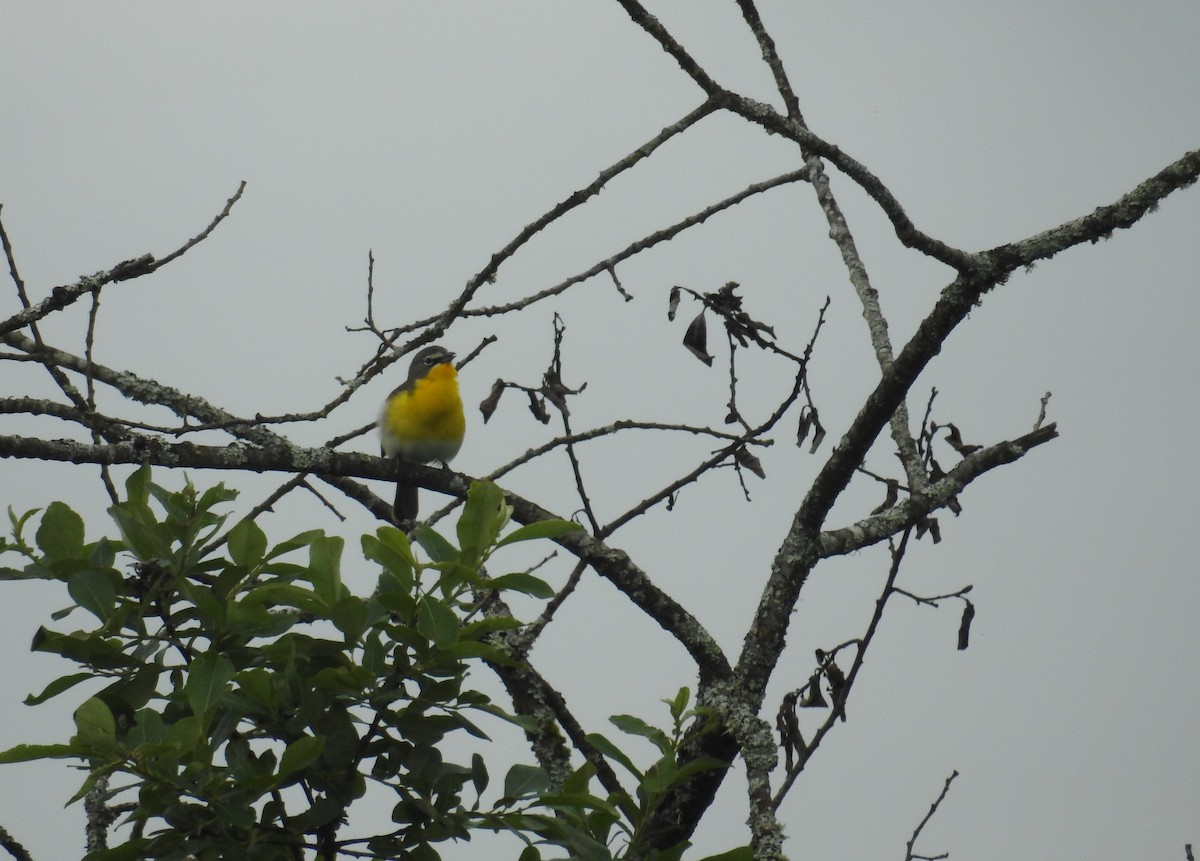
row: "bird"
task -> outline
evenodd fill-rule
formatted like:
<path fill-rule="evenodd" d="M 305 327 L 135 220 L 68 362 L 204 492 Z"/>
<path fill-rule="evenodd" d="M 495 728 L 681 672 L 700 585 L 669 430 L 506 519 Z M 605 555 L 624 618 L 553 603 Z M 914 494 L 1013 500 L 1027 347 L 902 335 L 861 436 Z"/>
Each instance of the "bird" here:
<path fill-rule="evenodd" d="M 465 433 L 465 417 L 453 361 L 455 354 L 441 346 L 433 345 L 420 350 L 411 361 L 407 380 L 390 394 L 381 408 L 377 422 L 383 455 L 410 464 L 447 463 L 459 452 Z M 418 488 L 398 479 L 393 512 L 398 523 L 415 522 L 418 512 Z"/>

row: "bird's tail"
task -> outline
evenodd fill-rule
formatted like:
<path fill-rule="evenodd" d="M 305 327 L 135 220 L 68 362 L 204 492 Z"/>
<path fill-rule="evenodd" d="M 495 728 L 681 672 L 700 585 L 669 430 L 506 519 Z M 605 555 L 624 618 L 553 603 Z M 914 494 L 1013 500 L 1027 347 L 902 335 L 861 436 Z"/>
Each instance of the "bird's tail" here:
<path fill-rule="evenodd" d="M 397 522 L 402 524 L 415 522 L 418 514 L 418 487 L 398 481 L 397 485 L 393 511 Z"/>

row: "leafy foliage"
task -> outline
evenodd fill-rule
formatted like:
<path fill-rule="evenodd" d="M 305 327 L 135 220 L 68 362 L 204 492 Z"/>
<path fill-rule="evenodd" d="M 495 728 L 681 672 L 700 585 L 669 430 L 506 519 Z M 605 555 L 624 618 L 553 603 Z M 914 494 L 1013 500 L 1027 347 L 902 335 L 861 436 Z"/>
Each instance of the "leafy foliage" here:
<path fill-rule="evenodd" d="M 72 802 L 99 787 L 110 806 L 122 805 L 131 828 L 125 843 L 89 855 L 95 861 L 131 858 L 295 859 L 307 852 L 331 859 L 348 851 L 378 857 L 439 858 L 436 843 L 470 839 L 472 830 L 513 831 L 527 842 L 522 859 L 541 858 L 539 846 L 562 846 L 572 857 L 603 859 L 642 840 L 639 828 L 667 789 L 706 764 L 677 769 L 674 760 L 688 717 L 686 689 L 670 703 L 675 728 L 669 734 L 629 717 L 613 718 L 620 729 L 651 740 L 661 755 L 649 771 L 639 771 L 627 755 L 600 735 L 593 742 L 639 781 L 635 794 L 598 798 L 588 789 L 595 767 L 587 763 L 557 787 L 538 766 L 518 765 L 508 771 L 500 797 L 490 806 L 481 801 L 490 781 L 484 757 L 475 752 L 467 765 L 447 760 L 445 742 L 454 733 L 486 742 L 481 715 L 522 723 L 468 683 L 472 665 L 513 665 L 499 634 L 522 625 L 509 615 L 477 615 L 487 597 L 507 590 L 545 599 L 555 594 L 551 586 L 527 571 L 489 577 L 484 568 L 496 550 L 517 542 L 555 537 L 578 526 L 562 521 L 538 522 L 504 534 L 511 513 L 499 489 L 486 481 L 473 484 L 456 529 L 457 546 L 427 526 L 412 535 L 430 561 L 420 562 L 408 535 L 387 525 L 361 538 L 362 557 L 380 569 L 372 595 L 356 596 L 342 581 L 344 542 L 321 531 L 304 532 L 274 546 L 255 522 L 244 519 L 229 529 L 219 509 L 236 495 L 226 488 L 165 490 L 142 468 L 128 478 L 125 499 L 109 510 L 121 537 L 86 541 L 83 519 L 60 501 L 44 509 L 30 545 L 26 537 L 34 513 L 10 517 L 13 532 L 0 551 L 24 557 L 23 568 L 0 568 L 0 578 L 61 581 L 75 605 L 55 620 L 82 615 L 88 622 L 71 631 L 39 627 L 32 648 L 60 655 L 79 666 L 25 701 L 35 706 L 85 684 L 96 690 L 75 711 L 75 734 L 64 744 L 20 745 L 0 754 L 0 763 L 61 758 L 84 763 L 88 774 Z M 390 830 L 366 836 L 344 837 L 349 808 L 375 786 L 394 797 Z"/>

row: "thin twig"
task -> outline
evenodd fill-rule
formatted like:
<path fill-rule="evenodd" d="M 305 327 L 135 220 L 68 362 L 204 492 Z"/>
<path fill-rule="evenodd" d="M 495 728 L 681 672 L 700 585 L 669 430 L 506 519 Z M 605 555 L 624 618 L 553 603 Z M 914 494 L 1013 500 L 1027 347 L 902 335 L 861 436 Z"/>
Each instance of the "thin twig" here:
<path fill-rule="evenodd" d="M 930 856 L 922 856 L 914 855 L 913 848 L 923 829 L 932 818 L 947 795 L 952 782 L 958 777 L 959 773 L 955 769 L 946 780 L 944 786 L 936 799 L 932 804 L 929 810 L 915 829 L 911 837 L 906 844 L 906 850 L 905 861 L 915 861 L 915 859 L 924 859 L 924 861 L 932 861 L 947 857 L 946 855 Z"/>
<path fill-rule="evenodd" d="M 797 761 L 787 774 L 772 802 L 773 807 L 777 809 L 825 737 L 837 722 L 839 715 L 844 713 L 846 701 L 852 689 L 867 652 L 875 636 L 888 600 L 893 593 L 895 584 L 911 533 L 911 528 L 904 532 L 898 545 L 892 545 L 891 562 L 885 582 L 876 601 L 874 612 L 865 632 L 858 642 L 858 649 L 839 696 L 839 707 L 831 710 L 829 715 L 815 733 L 809 743 L 798 755 Z"/>
<path fill-rule="evenodd" d="M 246 181 L 242 180 L 235 192 L 227 201 L 223 208 L 203 230 L 180 247 L 166 256 L 157 260 L 151 267 L 150 272 L 160 268 L 180 257 L 201 242 L 208 238 L 220 223 L 228 217 L 233 207 L 241 198 L 246 187 Z"/>

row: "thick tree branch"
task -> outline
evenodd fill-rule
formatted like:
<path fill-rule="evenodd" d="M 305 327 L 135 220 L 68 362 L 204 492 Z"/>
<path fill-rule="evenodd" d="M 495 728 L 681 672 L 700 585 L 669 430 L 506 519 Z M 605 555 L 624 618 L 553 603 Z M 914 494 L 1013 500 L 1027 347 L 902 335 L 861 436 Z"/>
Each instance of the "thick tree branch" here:
<path fill-rule="evenodd" d="M 210 446 L 143 436 L 107 445 L 0 435 L 0 456 L 77 463 L 140 465 L 146 463 L 169 468 L 180 468 L 313 473 L 340 486 L 350 477 L 389 480 L 399 477 L 435 491 L 463 497 L 470 478 L 447 470 L 406 464 L 365 454 L 337 452 L 326 448 L 306 448 L 285 443 L 268 446 Z M 608 546 L 584 532 L 571 532 L 555 541 L 610 581 L 639 608 L 679 641 L 697 663 L 701 679 L 728 676 L 731 668 L 720 647 L 700 622 L 658 586 L 623 551 Z M 522 498 L 508 494 L 519 524 L 556 518 L 551 513 Z"/>
<path fill-rule="evenodd" d="M 940 350 L 952 331 L 994 286 L 1023 261 L 1019 254 L 995 261 L 986 274 L 977 271 L 962 274 L 944 289 L 937 303 L 881 379 L 815 479 L 777 553 L 736 669 L 748 699 L 760 707 L 767 683 L 785 643 L 786 633 L 795 603 L 811 569 L 824 553 L 819 531 L 828 512 L 925 366 Z M 1116 228 L 1126 226 L 1168 194 L 1193 182 L 1200 170 L 1200 154 L 1190 153 L 1109 207 L 1102 207 L 1090 216 L 1069 224 L 1085 224 L 1050 243 L 1056 251 Z"/>
<path fill-rule="evenodd" d="M 710 100 L 715 100 L 721 107 L 765 128 L 768 132 L 782 135 L 794 140 L 807 150 L 831 162 L 855 181 L 873 198 L 892 222 L 897 236 L 903 244 L 928 255 L 960 271 L 972 267 L 972 256 L 918 230 L 890 190 L 864 165 L 808 130 L 801 120 L 783 115 L 767 104 L 734 93 L 717 84 L 645 8 L 635 0 L 617 0 L 632 19 L 657 41 L 660 45 L 705 92 Z"/>
<path fill-rule="evenodd" d="M 892 223 L 894 232 L 901 243 L 959 271 L 970 269 L 974 264 L 974 256 L 933 237 L 918 229 L 888 187 L 864 165 L 839 148 L 809 131 L 803 124 L 781 114 L 769 105 L 728 91 L 723 91 L 720 100 L 723 107 L 773 133 L 792 139 L 803 147 L 828 161 L 856 182 L 877 204 Z"/>
<path fill-rule="evenodd" d="M 664 51 L 674 58 L 682 70 L 692 78 L 711 99 L 722 89 L 687 52 L 656 18 L 649 13 L 637 0 L 617 0 L 634 22 L 660 43 Z"/>
<path fill-rule="evenodd" d="M 1200 174 L 1200 150 L 1192 150 L 1167 166 L 1112 203 L 1098 207 L 1091 213 L 1064 223 L 1023 240 L 998 246 L 980 255 L 987 273 L 997 280 L 1017 269 L 1051 257 L 1070 247 L 1107 238 L 1116 230 L 1130 228 L 1146 214 L 1155 210 L 1160 202 L 1172 193 L 1195 183 Z"/>
<path fill-rule="evenodd" d="M 844 214 L 833 194 L 830 182 L 821 158 L 803 145 L 801 151 L 820 205 L 830 227 L 830 237 L 838 247 L 852 285 L 858 295 L 880 370 L 886 370 L 892 362 L 893 352 L 886 319 L 880 306 L 878 292 L 872 284 Z M 791 120 L 808 130 L 799 104 L 773 40 L 763 23 L 753 0 L 737 0 L 743 16 L 760 46 L 763 58 L 771 70 Z M 902 400 L 891 418 L 892 436 L 910 487 L 919 492 L 926 485 L 927 475 L 910 427 L 907 405 Z"/>

